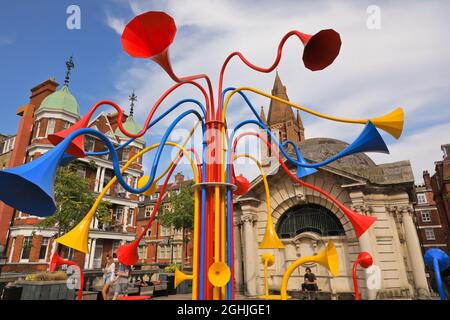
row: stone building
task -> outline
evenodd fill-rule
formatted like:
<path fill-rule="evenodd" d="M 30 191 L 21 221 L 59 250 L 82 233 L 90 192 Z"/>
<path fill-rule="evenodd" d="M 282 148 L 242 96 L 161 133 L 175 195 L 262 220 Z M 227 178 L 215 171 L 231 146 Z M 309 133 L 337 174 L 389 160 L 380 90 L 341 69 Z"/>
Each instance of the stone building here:
<path fill-rule="evenodd" d="M 33 160 L 53 148 L 47 137 L 51 134 L 69 127 L 80 119 L 80 108 L 76 98 L 70 93 L 67 76 L 65 84 L 57 91 L 58 84 L 53 77 L 31 89 L 32 94 L 29 103 L 19 108 L 17 114 L 21 117 L 18 129 L 15 146 L 8 166 L 15 167 Z M 44 219 L 13 209 L 0 202 L 0 236 L 1 244 L 6 247 L 6 252 L 3 252 L 5 263 L 2 267 L 2 272 L 27 272 L 47 269 L 52 245 L 57 228 L 39 228 L 35 225 Z M 71 259 L 86 269 L 97 269 L 104 265 L 107 254 L 113 253 L 120 243 L 135 240 L 136 220 L 139 196 L 125 191 L 117 182 L 103 199 L 113 204 L 110 208 L 111 222 L 100 226 L 98 219 L 93 219 L 89 235 L 89 255 L 62 246 L 61 255 L 65 258 Z M 90 189 L 96 196 L 114 176 L 113 165 L 109 155 L 103 156 L 88 156 L 78 159 L 77 173 L 88 181 Z M 102 112 L 90 121 L 89 127 L 94 128 L 105 134 L 116 147 L 128 139 L 119 131 L 117 123 L 117 113 Z M 119 158 L 121 165 L 145 147 L 145 140 L 137 139 L 119 152 Z M 141 159 L 124 171 L 125 179 L 131 185 L 136 187 L 138 179 L 143 175 Z M 104 151 L 106 146 L 97 138 L 92 136 L 85 136 L 85 151 Z M 133 118 L 132 110 L 123 125 L 129 132 L 136 133 L 142 130 Z"/>
<path fill-rule="evenodd" d="M 260 260 L 263 253 L 270 252 L 275 256 L 275 264 L 269 268 L 269 289 L 275 292 L 279 291 L 283 275 L 288 266 L 300 257 L 313 255 L 323 250 L 329 240 L 334 241 L 339 257 L 339 275 L 333 278 L 325 268 L 314 263 L 301 266 L 292 275 L 288 283 L 288 291 L 300 290 L 305 268 L 308 265 L 317 276 L 319 288 L 334 299 L 344 294 L 353 293 L 352 265 L 360 251 L 368 251 L 381 272 L 381 288 L 367 290 L 366 280 L 369 276 L 360 267 L 357 274 L 362 297 L 370 299 L 423 297 L 430 295 L 420 245 L 413 220 L 414 180 L 410 161 L 402 161 L 377 165 L 366 154 L 358 154 L 343 158 L 319 169 L 316 173 L 303 178 L 304 181 L 323 189 L 348 207 L 364 215 L 376 216 L 377 220 L 373 226 L 358 239 L 348 219 L 334 204 L 319 194 L 292 181 L 266 149 L 262 148 L 262 158 L 269 181 L 274 224 L 278 235 L 285 245 L 285 249 L 269 250 L 257 249 L 264 236 L 267 220 L 266 200 L 261 175 L 251 182 L 249 192 L 235 200 L 235 243 L 236 289 L 250 296 L 261 295 L 264 289 L 263 265 Z M 268 127 L 279 129 L 276 133 L 282 143 L 289 138 L 297 143 L 305 159 L 309 162 L 319 162 L 344 149 L 348 144 L 338 140 L 327 138 L 304 139 L 304 131 L 299 114 L 296 118 L 289 106 L 271 101 L 267 123 Z M 283 98 L 287 97 L 286 90 L 277 74 L 272 92 Z M 288 164 L 291 171 L 295 172 L 296 168 Z"/>
<path fill-rule="evenodd" d="M 187 265 L 191 265 L 193 252 L 193 238 L 190 231 L 181 229 L 177 230 L 172 226 L 168 227 L 162 226 L 159 217 L 160 210 L 171 210 L 172 206 L 170 199 L 170 195 L 179 191 L 182 185 L 188 183 L 193 182 L 193 180 L 186 180 L 183 174 L 180 172 L 175 175 L 175 182 L 167 184 L 166 193 L 161 202 L 159 210 L 156 214 L 155 219 L 139 247 L 139 265 L 146 265 L 163 266 L 172 263 Z M 156 201 L 160 194 L 161 186 L 159 186 L 156 192 L 150 196 L 145 196 L 144 200 L 140 202 L 136 225 L 138 234 L 144 229 L 148 222 L 155 206 Z"/>
<path fill-rule="evenodd" d="M 10 166 L 9 165 L 13 149 L 14 149 L 15 141 L 15 135 L 8 135 L 0 134 L 0 168 L 1 170 L 6 169 Z"/>

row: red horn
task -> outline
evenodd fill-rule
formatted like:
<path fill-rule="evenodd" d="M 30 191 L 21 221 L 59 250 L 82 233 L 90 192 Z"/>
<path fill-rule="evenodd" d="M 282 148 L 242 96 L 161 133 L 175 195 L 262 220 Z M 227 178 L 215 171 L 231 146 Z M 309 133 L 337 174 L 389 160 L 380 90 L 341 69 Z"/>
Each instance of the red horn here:
<path fill-rule="evenodd" d="M 57 251 L 56 250 L 53 254 L 50 264 L 50 268 L 49 270 L 50 272 L 54 272 L 56 268 L 57 267 L 61 265 L 70 265 L 75 266 L 79 269 L 80 275 L 80 280 L 78 293 L 77 298 L 78 300 L 82 300 L 83 295 L 84 279 L 84 275 L 82 271 L 80 266 L 74 262 L 69 260 L 62 259 L 59 255 Z"/>
<path fill-rule="evenodd" d="M 316 35 L 310 35 L 299 32 L 300 39 L 305 47 L 303 53 L 303 60 L 305 67 L 313 71 L 322 70 L 331 64 L 336 58 L 340 52 L 341 42 L 340 35 L 332 29 L 320 30 Z"/>
<path fill-rule="evenodd" d="M 355 231 L 358 238 L 365 232 L 375 223 L 376 219 L 376 217 L 362 215 L 355 212 L 349 209 L 344 206 L 343 205 L 340 209 L 344 211 L 344 213 L 346 216 L 350 221 Z"/>
<path fill-rule="evenodd" d="M 142 238 L 138 238 L 129 244 L 124 244 L 118 247 L 116 251 L 116 255 L 120 263 L 121 263 L 127 266 L 131 266 L 136 264 L 139 258 L 138 251 L 138 245 L 141 239 Z"/>
<path fill-rule="evenodd" d="M 179 82 L 178 78 L 174 73 L 170 63 L 168 51 L 170 45 L 173 41 L 177 30 L 174 19 L 165 13 L 162 12 L 150 11 L 137 16 L 130 21 L 126 26 L 122 35 L 122 45 L 124 50 L 133 57 L 138 58 L 150 58 L 160 65 L 174 81 Z"/>
<path fill-rule="evenodd" d="M 235 178 L 235 181 L 234 181 L 237 187 L 237 189 L 233 192 L 237 195 L 243 195 L 248 192 L 249 188 L 249 182 L 244 176 L 240 175 Z"/>
<path fill-rule="evenodd" d="M 365 269 L 369 268 L 373 263 L 373 259 L 369 252 L 360 252 L 356 260 L 354 261 L 352 274 L 355 293 L 355 300 L 360 300 L 359 290 L 358 289 L 357 276 L 356 274 L 358 265 Z"/>
<path fill-rule="evenodd" d="M 90 116 L 87 115 L 81 119 L 73 125 L 68 128 L 64 130 L 48 136 L 48 140 L 54 145 L 57 145 L 73 132 L 79 129 L 86 128 L 88 127 Z M 73 140 L 70 144 L 66 151 L 66 153 L 78 158 L 82 158 L 85 157 L 84 148 L 84 135 L 80 135 Z"/>

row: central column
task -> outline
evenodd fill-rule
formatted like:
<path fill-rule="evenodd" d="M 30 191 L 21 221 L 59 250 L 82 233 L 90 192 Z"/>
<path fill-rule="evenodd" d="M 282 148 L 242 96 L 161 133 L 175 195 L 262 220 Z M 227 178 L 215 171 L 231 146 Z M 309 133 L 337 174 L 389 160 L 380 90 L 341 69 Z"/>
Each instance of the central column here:
<path fill-rule="evenodd" d="M 419 241 L 416 229 L 414 223 L 412 219 L 412 209 L 409 207 L 401 207 L 402 220 L 405 231 L 406 243 L 410 259 L 416 290 L 417 295 L 420 297 L 429 297 L 430 294 L 426 278 L 425 271 L 425 267 L 423 259 Z"/>

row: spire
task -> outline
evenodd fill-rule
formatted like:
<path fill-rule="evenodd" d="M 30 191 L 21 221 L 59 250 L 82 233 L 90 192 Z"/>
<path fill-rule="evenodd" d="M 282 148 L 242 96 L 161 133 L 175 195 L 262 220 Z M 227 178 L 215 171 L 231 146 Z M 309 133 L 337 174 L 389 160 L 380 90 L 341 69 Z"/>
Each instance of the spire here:
<path fill-rule="evenodd" d="M 131 101 L 130 108 L 130 112 L 129 116 L 132 117 L 133 117 L 134 111 L 134 102 L 137 101 L 137 96 L 134 91 L 134 88 L 132 92 L 132 93 L 129 97 L 129 101 Z"/>
<path fill-rule="evenodd" d="M 303 128 L 303 124 L 301 119 L 299 110 L 297 110 L 297 122 L 299 127 L 302 128 Z"/>
<path fill-rule="evenodd" d="M 264 111 L 263 106 L 261 106 L 260 114 L 260 118 L 263 120 L 264 124 L 267 124 L 267 122 Z"/>
<path fill-rule="evenodd" d="M 269 125 L 272 124 L 283 122 L 290 120 L 295 120 L 295 116 L 293 112 L 291 107 L 283 103 L 276 100 L 272 99 L 270 104 L 267 121 Z M 289 101 L 287 94 L 286 88 L 283 84 L 281 80 L 277 71 L 272 91 L 272 95 Z"/>
<path fill-rule="evenodd" d="M 69 60 L 66 61 L 66 70 L 67 68 L 64 84 L 67 87 L 69 85 L 71 70 L 74 69 L 75 66 L 73 60 L 73 56 L 70 56 Z"/>

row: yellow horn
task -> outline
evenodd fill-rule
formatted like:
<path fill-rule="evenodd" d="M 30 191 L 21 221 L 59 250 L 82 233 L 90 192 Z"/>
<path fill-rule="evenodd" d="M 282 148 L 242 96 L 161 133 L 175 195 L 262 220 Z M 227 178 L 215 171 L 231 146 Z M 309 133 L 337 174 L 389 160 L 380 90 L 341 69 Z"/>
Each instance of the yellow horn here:
<path fill-rule="evenodd" d="M 281 249 L 285 248 L 285 246 L 281 241 L 278 236 L 275 230 L 275 228 L 271 218 L 271 212 L 269 212 L 268 215 L 268 220 L 267 222 L 265 234 L 263 239 L 260 245 L 259 246 L 260 249 Z"/>
<path fill-rule="evenodd" d="M 91 210 L 76 226 L 67 233 L 60 237 L 55 240 L 55 241 L 68 247 L 87 254 L 89 252 L 88 247 L 88 236 L 90 228 L 91 221 L 95 211 Z"/>
<path fill-rule="evenodd" d="M 175 288 L 182 282 L 186 280 L 191 280 L 193 279 L 193 275 L 189 275 L 184 273 L 177 268 L 176 267 L 175 273 L 174 286 Z"/>
<path fill-rule="evenodd" d="M 212 284 L 216 287 L 222 287 L 226 285 L 230 279 L 231 277 L 231 273 L 229 268 L 227 264 L 223 262 L 214 262 L 209 269 L 208 274 L 208 278 L 211 284 Z"/>
<path fill-rule="evenodd" d="M 332 241 L 329 241 L 326 248 L 323 251 L 316 255 L 312 256 L 301 257 L 290 265 L 286 271 L 283 277 L 281 285 L 281 299 L 286 301 L 287 297 L 287 287 L 288 281 L 292 273 L 296 268 L 305 263 L 312 262 L 318 263 L 324 266 L 329 270 L 333 277 L 337 277 L 339 270 L 339 261 L 336 249 Z"/>
<path fill-rule="evenodd" d="M 389 133 L 396 138 L 399 139 L 401 135 L 403 130 L 404 120 L 404 112 L 402 108 L 398 108 L 393 111 L 383 116 L 371 119 L 370 120 L 375 126 Z"/>
<path fill-rule="evenodd" d="M 157 191 L 158 187 L 158 184 L 156 178 L 153 183 L 151 185 L 143 194 L 149 196 L 153 194 Z M 138 181 L 138 187 L 139 189 L 145 186 L 149 180 L 149 176 L 142 176 Z"/>

